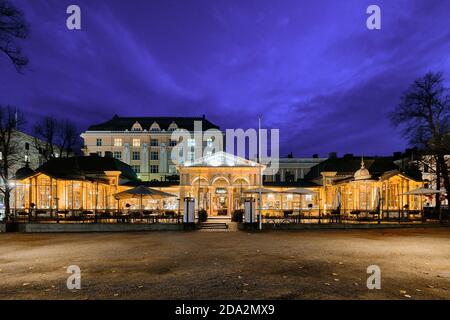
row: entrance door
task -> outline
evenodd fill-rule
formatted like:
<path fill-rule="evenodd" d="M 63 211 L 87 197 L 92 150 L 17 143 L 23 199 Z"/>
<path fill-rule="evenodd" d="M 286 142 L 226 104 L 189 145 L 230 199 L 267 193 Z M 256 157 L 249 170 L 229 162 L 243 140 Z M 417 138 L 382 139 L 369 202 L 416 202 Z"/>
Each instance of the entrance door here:
<path fill-rule="evenodd" d="M 224 216 L 228 215 L 228 199 L 229 195 L 228 194 L 228 190 L 225 188 L 216 188 L 215 192 L 213 196 L 213 209 L 214 215 L 220 216 Z"/>

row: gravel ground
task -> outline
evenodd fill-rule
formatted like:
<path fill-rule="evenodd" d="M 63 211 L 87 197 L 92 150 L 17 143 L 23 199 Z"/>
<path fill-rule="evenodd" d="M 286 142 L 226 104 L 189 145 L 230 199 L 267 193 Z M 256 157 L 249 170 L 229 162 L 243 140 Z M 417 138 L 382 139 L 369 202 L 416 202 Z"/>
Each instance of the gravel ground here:
<path fill-rule="evenodd" d="M 53 234 L 0 234 L 0 299 L 450 299 L 450 228 L 428 229 L 320 231 L 246 233 L 242 232 L 160 232 L 138 233 Z M 68 265 L 78 265 L 81 269 L 81 290 L 69 290 L 66 286 L 67 275 L 66 270 Z M 382 277 L 380 290 L 368 290 L 366 286 L 367 270 L 368 265 L 379 265 Z"/>

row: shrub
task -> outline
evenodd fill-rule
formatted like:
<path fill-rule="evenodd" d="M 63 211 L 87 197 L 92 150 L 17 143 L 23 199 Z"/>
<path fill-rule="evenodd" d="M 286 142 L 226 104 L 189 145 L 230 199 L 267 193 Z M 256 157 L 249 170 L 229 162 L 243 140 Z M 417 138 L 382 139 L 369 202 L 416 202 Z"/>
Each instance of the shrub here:
<path fill-rule="evenodd" d="M 243 220 L 244 210 L 240 209 L 236 209 L 238 210 L 234 210 L 232 216 L 231 220 L 234 222 L 243 222 Z"/>
<path fill-rule="evenodd" d="M 206 210 L 204 209 L 200 209 L 198 213 L 199 222 L 206 222 L 208 217 L 208 214 Z"/>

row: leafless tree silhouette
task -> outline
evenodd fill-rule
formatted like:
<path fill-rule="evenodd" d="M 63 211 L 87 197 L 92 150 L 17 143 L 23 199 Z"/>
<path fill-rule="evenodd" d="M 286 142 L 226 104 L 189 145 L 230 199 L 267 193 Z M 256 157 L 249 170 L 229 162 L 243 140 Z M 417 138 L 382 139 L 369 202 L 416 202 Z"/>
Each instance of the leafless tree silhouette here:
<path fill-rule="evenodd" d="M 417 146 L 426 153 L 433 156 L 436 160 L 437 164 L 436 173 L 442 177 L 447 194 L 447 198 L 450 204 L 450 184 L 449 169 L 444 156 L 450 154 L 450 103 L 449 88 L 444 86 L 444 81 L 442 73 L 428 73 L 421 78 L 416 79 L 406 92 L 402 95 L 400 103 L 391 114 L 391 120 L 395 126 L 400 126 L 403 130 L 405 135 L 409 140 L 410 144 Z M 440 181 L 439 176 L 437 181 Z"/>
<path fill-rule="evenodd" d="M 28 63 L 28 59 L 22 52 L 21 48 L 16 41 L 19 39 L 24 39 L 28 36 L 29 30 L 24 18 L 24 16 L 22 12 L 14 6 L 7 0 L 0 0 L 0 51 L 7 55 L 14 65 L 17 71 L 21 72 Z"/>
<path fill-rule="evenodd" d="M 14 173 L 11 172 L 11 168 L 15 167 L 23 159 L 19 149 L 13 138 L 15 131 L 20 129 L 25 122 L 23 115 L 19 110 L 10 106 L 4 106 L 0 105 L 0 162 L 0 191 L 4 198 L 5 212 L 7 219 L 8 219 L 10 212 L 10 198 L 13 187 L 11 183 Z"/>

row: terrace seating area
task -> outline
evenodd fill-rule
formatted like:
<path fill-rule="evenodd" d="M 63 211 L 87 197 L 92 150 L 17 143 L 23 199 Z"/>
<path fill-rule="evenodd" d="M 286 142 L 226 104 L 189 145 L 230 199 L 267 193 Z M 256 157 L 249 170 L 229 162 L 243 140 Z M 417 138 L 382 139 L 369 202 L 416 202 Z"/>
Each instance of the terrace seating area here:
<path fill-rule="evenodd" d="M 128 210 L 119 211 L 115 210 L 99 210 L 95 211 L 91 210 L 68 210 L 54 211 L 35 209 L 37 210 L 21 210 L 13 211 L 8 221 L 15 222 L 49 223 L 145 223 L 149 224 L 154 223 L 182 223 L 182 214 L 168 210 L 142 210 L 144 211 Z"/>

